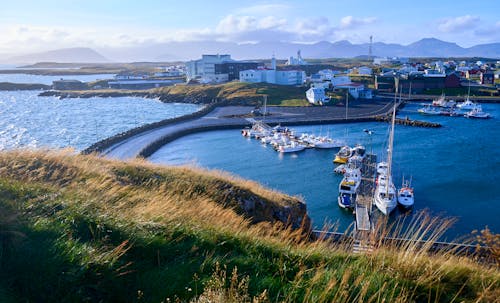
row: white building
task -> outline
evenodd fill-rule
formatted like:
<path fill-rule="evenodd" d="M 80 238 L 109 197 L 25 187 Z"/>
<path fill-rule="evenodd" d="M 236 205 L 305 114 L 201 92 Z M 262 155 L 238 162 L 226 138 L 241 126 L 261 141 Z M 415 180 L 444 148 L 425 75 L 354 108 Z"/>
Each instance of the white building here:
<path fill-rule="evenodd" d="M 297 70 L 277 71 L 276 68 L 276 61 L 274 57 L 272 59 L 272 69 L 259 69 L 245 70 L 240 72 L 239 75 L 240 82 L 250 82 L 257 83 L 261 82 L 274 84 L 285 85 L 301 85 L 305 82 L 306 76 L 305 72 Z"/>
<path fill-rule="evenodd" d="M 215 64 L 220 64 L 226 62 L 230 62 L 235 61 L 227 54 L 222 55 L 216 54 L 218 55 L 202 55 L 202 59 L 187 61 L 186 66 L 187 70 L 186 71 L 187 80 L 195 79 L 199 78 L 201 82 L 224 82 L 221 80 L 219 80 L 224 78 L 222 74 L 215 75 Z M 227 82 L 227 76 L 225 80 Z"/>
<path fill-rule="evenodd" d="M 322 104 L 327 103 L 331 100 L 326 96 L 325 92 L 325 89 L 320 87 L 312 87 L 306 91 L 306 97 L 308 101 L 312 104 L 319 105 L 324 105 Z"/>
<path fill-rule="evenodd" d="M 369 89 L 365 89 L 364 85 L 360 83 L 349 83 L 347 84 L 339 85 L 335 88 L 338 88 L 347 89 L 350 95 L 356 99 L 361 98 L 368 99 L 372 99 L 372 91 Z"/>
<path fill-rule="evenodd" d="M 301 57 L 301 52 L 299 49 L 297 52 L 297 58 L 292 57 L 294 56 L 289 57 L 289 59 L 286 64 L 287 65 L 305 65 L 309 64 Z"/>

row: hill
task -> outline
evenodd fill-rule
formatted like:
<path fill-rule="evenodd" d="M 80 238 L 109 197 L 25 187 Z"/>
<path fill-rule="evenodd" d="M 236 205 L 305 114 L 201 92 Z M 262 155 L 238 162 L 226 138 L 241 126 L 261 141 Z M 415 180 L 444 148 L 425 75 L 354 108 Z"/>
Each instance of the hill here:
<path fill-rule="evenodd" d="M 346 40 L 340 41 L 322 41 L 308 44 L 276 41 L 272 42 L 246 43 L 239 44 L 231 42 L 207 41 L 194 41 L 161 43 L 148 46 L 140 47 L 105 49 L 99 49 L 102 53 L 115 60 L 124 62 L 141 60 L 146 61 L 168 61 L 191 60 L 200 58 L 202 54 L 231 54 L 234 59 L 266 59 L 275 54 L 278 59 L 287 59 L 291 56 L 296 56 L 297 50 L 301 50 L 302 56 L 306 58 L 322 59 L 329 58 L 353 58 L 357 56 L 368 55 L 369 43 L 354 44 Z M 394 43 L 374 42 L 372 46 L 372 52 L 374 56 L 385 57 L 431 57 L 435 56 L 444 58 L 451 57 L 471 57 L 476 56 L 494 58 L 500 58 L 500 50 L 499 43 L 483 44 L 470 47 L 462 47 L 452 42 L 448 42 L 433 38 L 425 38 L 418 41 L 405 45 Z"/>
<path fill-rule="evenodd" d="M 279 221 L 286 216 L 298 223 L 305 210 L 299 199 L 265 189 L 255 183 L 234 178 L 221 173 L 183 167 L 159 167 L 142 161 L 120 162 L 89 156 L 78 156 L 69 152 L 13 151 L 0 153 L 0 302 L 164 302 L 168 301 L 213 302 L 253 302 L 292 302 L 494 302 L 500 293 L 500 273 L 497 266 L 477 263 L 473 258 L 457 257 L 446 251 L 428 254 L 428 248 L 378 246 L 371 253 L 351 255 L 349 243 L 342 244 L 309 240 L 306 220 L 302 221 L 304 229 L 289 229 Z M 416 237 L 427 237 L 430 230 L 439 233 L 442 228 L 438 219 L 416 222 Z"/>
<path fill-rule="evenodd" d="M 43 52 L 36 53 L 17 56 L 11 57 L 6 60 L 6 62 L 17 63 L 24 63 L 24 64 L 40 62 L 47 62 L 70 63 L 102 63 L 109 62 L 109 60 L 94 50 L 89 48 L 80 47 L 78 48 L 70 48 L 60 49 Z"/>

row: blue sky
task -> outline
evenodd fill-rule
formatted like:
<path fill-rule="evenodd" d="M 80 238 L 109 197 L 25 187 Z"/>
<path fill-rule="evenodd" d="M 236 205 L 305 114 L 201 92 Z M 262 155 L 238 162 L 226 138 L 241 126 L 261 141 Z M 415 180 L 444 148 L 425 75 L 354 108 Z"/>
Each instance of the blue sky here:
<path fill-rule="evenodd" d="M 0 11 L 0 53 L 18 53 L 67 47 L 85 46 L 92 47 L 122 47 L 173 41 L 212 40 L 237 42 L 278 41 L 308 42 L 348 40 L 354 43 L 367 42 L 372 34 L 375 42 L 408 44 L 426 37 L 434 37 L 466 47 L 484 43 L 500 42 L 500 0 L 465 1 L 461 0 L 379 1 L 366 0 L 288 1 L 171 1 L 149 0 L 136 1 L 98 0 L 35 1 L 17 0 L 4 2 Z"/>

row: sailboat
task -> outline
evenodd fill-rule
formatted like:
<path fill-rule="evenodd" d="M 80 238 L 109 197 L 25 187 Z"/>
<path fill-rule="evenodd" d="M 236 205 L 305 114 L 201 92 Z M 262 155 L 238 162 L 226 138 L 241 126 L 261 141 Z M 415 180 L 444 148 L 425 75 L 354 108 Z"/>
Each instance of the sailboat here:
<path fill-rule="evenodd" d="M 381 170 L 378 175 L 376 185 L 375 192 L 373 200 L 378 209 L 385 215 L 389 215 L 395 208 L 397 204 L 396 197 L 396 189 L 392 180 L 392 159 L 394 136 L 394 130 L 396 110 L 396 105 L 394 105 L 391 124 L 391 128 L 389 136 L 389 144 L 387 162 L 387 171 Z"/>
<path fill-rule="evenodd" d="M 476 104 L 469 99 L 470 93 L 470 80 L 469 82 L 467 99 L 464 102 L 457 104 L 457 108 L 461 109 L 462 110 L 472 110 L 476 108 L 477 104 Z"/>

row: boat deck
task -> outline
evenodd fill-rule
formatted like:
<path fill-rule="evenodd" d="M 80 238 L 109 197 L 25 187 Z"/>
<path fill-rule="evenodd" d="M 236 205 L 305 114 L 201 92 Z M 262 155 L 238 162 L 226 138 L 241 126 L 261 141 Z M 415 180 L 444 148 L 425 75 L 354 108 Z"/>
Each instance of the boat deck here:
<path fill-rule="evenodd" d="M 369 231 L 373 228 L 371 219 L 372 207 L 372 199 L 374 191 L 374 180 L 376 161 L 376 155 L 369 154 L 363 159 L 362 178 L 361 183 L 358 189 L 355 208 L 356 224 L 356 231 Z"/>

